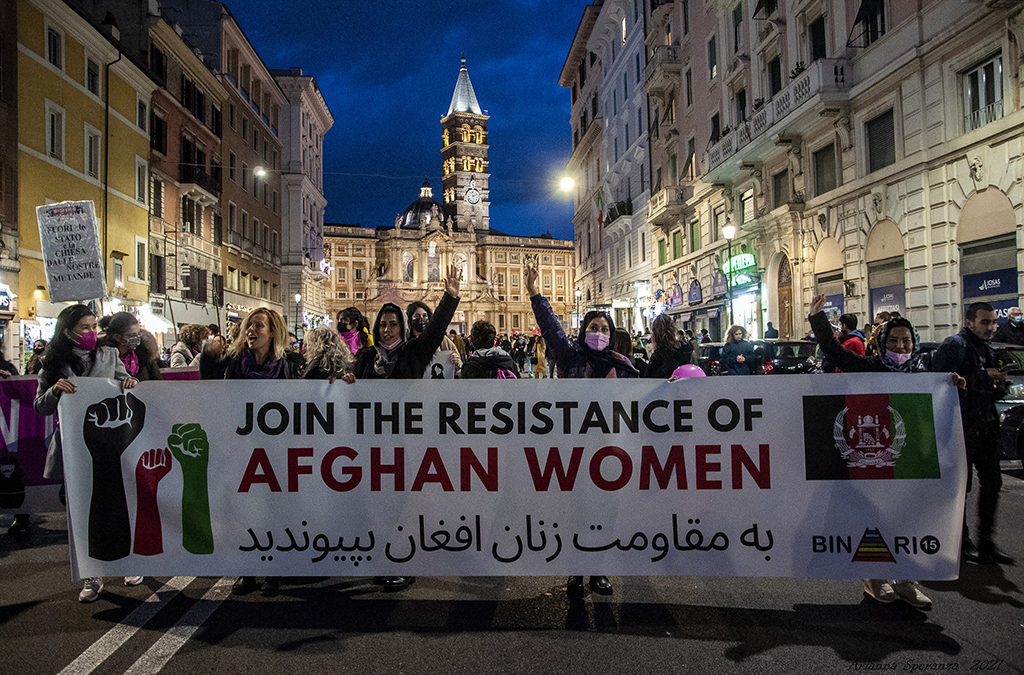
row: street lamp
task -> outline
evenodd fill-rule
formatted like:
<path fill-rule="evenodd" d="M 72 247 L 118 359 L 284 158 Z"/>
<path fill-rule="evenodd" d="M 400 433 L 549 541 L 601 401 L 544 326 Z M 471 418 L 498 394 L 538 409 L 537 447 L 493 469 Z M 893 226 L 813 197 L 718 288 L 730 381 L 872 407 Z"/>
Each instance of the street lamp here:
<path fill-rule="evenodd" d="M 577 329 L 579 328 L 579 324 L 581 320 L 580 313 L 580 300 L 583 293 L 581 289 L 575 289 L 576 305 L 577 325 Z"/>
<path fill-rule="evenodd" d="M 296 337 L 299 338 L 299 317 L 300 305 L 302 298 L 301 292 L 296 292 L 294 296 L 295 303 L 296 307 L 295 312 L 295 329 Z"/>
<path fill-rule="evenodd" d="M 736 235 L 736 226 L 730 223 L 726 225 L 722 228 L 722 233 L 727 242 L 727 262 L 725 268 L 725 273 L 727 288 L 727 297 L 729 310 L 727 319 L 727 331 L 731 327 L 734 315 L 730 276 L 732 255 L 731 254 L 731 243 Z"/>

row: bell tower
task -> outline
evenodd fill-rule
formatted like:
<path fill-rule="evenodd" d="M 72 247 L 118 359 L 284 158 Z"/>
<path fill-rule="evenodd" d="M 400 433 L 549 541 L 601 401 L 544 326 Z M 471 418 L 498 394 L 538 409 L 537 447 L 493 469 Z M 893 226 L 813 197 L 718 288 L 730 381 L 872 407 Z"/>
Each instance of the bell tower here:
<path fill-rule="evenodd" d="M 455 89 L 448 112 L 440 121 L 442 132 L 442 156 L 443 164 L 442 197 L 445 219 L 451 217 L 456 228 L 465 231 L 471 227 L 485 230 L 489 228 L 489 181 L 487 123 L 489 116 L 483 113 L 478 103 L 463 56 Z"/>

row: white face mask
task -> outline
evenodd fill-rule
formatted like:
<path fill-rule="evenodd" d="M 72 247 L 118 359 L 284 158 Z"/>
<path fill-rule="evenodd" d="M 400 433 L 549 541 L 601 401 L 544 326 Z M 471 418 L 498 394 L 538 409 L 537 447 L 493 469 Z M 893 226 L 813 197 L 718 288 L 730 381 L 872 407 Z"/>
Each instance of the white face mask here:
<path fill-rule="evenodd" d="M 589 332 L 585 334 L 585 342 L 590 348 L 596 351 L 602 351 L 607 348 L 610 342 L 610 336 L 601 333 Z"/>
<path fill-rule="evenodd" d="M 902 365 L 906 363 L 911 358 L 912 354 L 910 353 L 896 353 L 886 349 L 886 356 L 891 360 L 898 365 Z"/>

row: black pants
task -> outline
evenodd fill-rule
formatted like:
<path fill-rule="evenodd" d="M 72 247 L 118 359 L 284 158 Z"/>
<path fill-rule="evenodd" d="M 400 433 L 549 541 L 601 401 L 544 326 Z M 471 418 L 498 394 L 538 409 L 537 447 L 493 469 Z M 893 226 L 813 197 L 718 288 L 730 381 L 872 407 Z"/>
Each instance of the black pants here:
<path fill-rule="evenodd" d="M 972 489 L 973 475 L 976 470 L 979 485 L 978 496 L 978 526 L 977 533 L 979 546 L 991 543 L 994 532 L 996 511 L 1002 480 L 999 456 L 999 435 L 998 422 L 994 421 L 979 427 L 965 430 L 965 441 L 968 464 L 967 489 L 969 493 Z M 965 521 L 964 533 L 966 537 L 967 529 Z"/>

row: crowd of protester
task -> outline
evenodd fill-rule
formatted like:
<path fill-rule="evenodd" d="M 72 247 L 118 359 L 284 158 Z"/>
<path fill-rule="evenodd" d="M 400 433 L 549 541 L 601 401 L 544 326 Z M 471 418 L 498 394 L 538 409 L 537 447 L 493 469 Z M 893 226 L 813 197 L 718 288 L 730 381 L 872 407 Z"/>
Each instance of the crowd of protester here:
<path fill-rule="evenodd" d="M 417 300 L 406 307 L 385 303 L 371 323 L 356 306 L 339 312 L 333 326 L 322 325 L 306 332 L 302 341 L 287 329 L 285 319 L 273 309 L 258 308 L 222 333 L 217 325 L 188 324 L 178 328 L 176 343 L 162 354 L 155 340 L 128 311 L 98 318 L 87 305 L 70 305 L 59 314 L 51 341 L 35 340 L 24 371 L 39 378 L 35 410 L 45 416 L 56 411 L 60 397 L 75 394 L 77 377 L 116 379 L 125 391 L 141 381 L 161 379 L 161 368 L 198 368 L 200 378 L 261 380 L 308 379 L 350 383 L 368 379 L 422 379 L 431 363 L 447 360 L 454 368 L 456 379 L 576 378 L 638 378 L 674 379 L 680 367 L 696 368 L 702 344 L 712 340 L 706 329 L 680 331 L 667 313 L 654 318 L 646 336 L 617 328 L 612 316 L 598 309 L 586 312 L 575 335 L 568 335 L 545 297 L 537 291 L 537 270 L 527 269 L 524 277 L 537 327 L 532 333 L 500 333 L 485 319 L 473 323 L 468 336 L 449 328 L 458 305 L 461 282 L 454 266 L 448 270 L 442 298 L 435 309 Z M 962 559 L 976 564 L 1014 564 L 1014 560 L 994 544 L 995 518 L 1000 488 L 998 420 L 994 405 L 1004 387 L 1007 374 L 996 367 L 990 341 L 1024 344 L 1021 309 L 1012 308 L 1007 323 L 997 327 L 996 312 L 986 302 L 969 305 L 963 329 L 943 342 L 928 361 L 922 358 L 920 340 L 912 323 L 897 313 L 880 312 L 871 324 L 859 329 L 856 315 L 844 314 L 833 324 L 823 311 L 825 296 L 816 296 L 809 307 L 810 340 L 818 344 L 825 372 L 881 372 L 911 374 L 925 371 L 948 372 L 960 396 L 968 464 L 968 491 L 977 473 L 979 500 L 978 526 L 973 540 L 964 522 Z M 724 375 L 748 375 L 757 372 L 755 351 L 743 326 L 730 326 L 721 350 Z M 901 599 L 920 609 L 932 603 L 913 580 L 866 579 L 863 592 L 883 604 Z M 243 576 L 235 582 L 234 593 L 246 593 L 260 588 L 269 596 L 278 591 L 280 579 Z M 64 477 L 59 434 L 52 435 L 44 475 L 57 481 Z M 78 599 L 90 603 L 103 591 L 103 578 L 85 579 Z M 413 577 L 381 577 L 376 580 L 387 591 L 400 591 L 414 582 Z M 590 576 L 589 589 L 598 594 L 612 594 L 613 587 L 607 576 Z M 7 532 L 20 536 L 29 531 L 29 515 L 18 513 Z M 567 594 L 577 597 L 585 595 L 584 577 L 575 575 L 567 580 Z M 16 365 L 0 360 L 0 378 L 19 374 Z M 140 584 L 142 576 L 124 577 L 127 585 Z"/>

